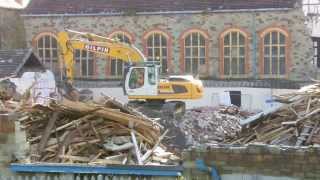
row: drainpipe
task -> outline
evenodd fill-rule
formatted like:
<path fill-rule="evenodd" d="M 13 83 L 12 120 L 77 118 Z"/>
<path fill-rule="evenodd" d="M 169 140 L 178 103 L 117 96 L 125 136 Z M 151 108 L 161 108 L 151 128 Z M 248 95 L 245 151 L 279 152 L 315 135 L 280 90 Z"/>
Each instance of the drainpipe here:
<path fill-rule="evenodd" d="M 221 178 L 218 172 L 216 167 L 213 165 L 210 167 L 206 166 L 206 165 L 203 160 L 199 159 L 197 159 L 196 162 L 196 168 L 201 171 L 208 172 L 211 174 L 211 179 L 214 180 L 221 180 Z"/>
<path fill-rule="evenodd" d="M 258 75 L 258 70 L 259 66 L 258 63 L 259 63 L 257 59 L 257 40 L 256 23 L 256 14 L 254 11 L 252 14 L 252 28 L 251 26 L 252 32 L 252 36 L 253 34 L 252 38 L 253 54 L 253 59 L 252 57 L 253 61 L 253 75 L 255 79 L 258 79 L 259 73 Z"/>

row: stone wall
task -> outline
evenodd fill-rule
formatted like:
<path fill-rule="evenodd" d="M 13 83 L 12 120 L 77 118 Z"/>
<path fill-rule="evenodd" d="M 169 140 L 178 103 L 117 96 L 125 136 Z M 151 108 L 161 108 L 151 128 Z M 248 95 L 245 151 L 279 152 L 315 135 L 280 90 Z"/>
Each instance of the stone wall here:
<path fill-rule="evenodd" d="M 319 165 L 320 155 L 320 147 L 287 147 L 269 146 L 258 144 L 253 145 L 243 146 L 216 146 L 206 150 L 195 149 L 189 150 L 183 153 L 183 164 L 184 168 L 183 173 L 184 180 L 193 180 L 198 179 L 200 180 L 211 179 L 211 175 L 210 171 L 205 170 L 199 168 L 199 160 L 202 160 L 203 166 L 208 167 L 214 167 L 217 171 L 222 180 L 246 179 L 265 180 L 315 180 L 320 179 L 320 169 Z M 76 179 L 77 174 L 66 174 L 62 173 L 58 174 L 52 173 L 39 174 L 33 173 L 23 174 L 9 172 L 7 160 L 0 162 L 0 178 L 6 179 L 10 176 L 12 180 L 17 179 L 32 178 L 41 179 Z M 98 177 L 97 179 L 108 179 L 112 177 L 94 174 L 93 177 Z M 131 179 L 135 177 L 115 175 L 114 178 L 125 179 Z M 177 178 L 161 177 L 153 177 L 154 180 L 159 179 L 175 179 Z M 78 175 L 79 176 L 90 179 L 92 175 L 88 174 Z M 143 178 L 142 176 L 138 178 Z"/>
<path fill-rule="evenodd" d="M 139 15 L 123 16 L 108 16 L 104 15 L 98 16 L 88 16 L 84 15 L 74 16 L 49 16 L 51 15 L 41 17 L 33 16 L 24 16 L 26 32 L 26 38 L 29 46 L 31 46 L 33 38 L 44 32 L 51 32 L 56 33 L 66 28 L 82 31 L 88 31 L 107 36 L 116 31 L 121 30 L 127 32 L 133 36 L 134 43 L 139 49 L 143 50 L 143 36 L 147 33 L 153 30 L 160 30 L 168 34 L 172 42 L 172 57 L 171 70 L 176 74 L 181 72 L 180 64 L 181 52 L 181 37 L 183 33 L 189 30 L 199 30 L 208 35 L 208 64 L 204 66 L 209 67 L 209 74 L 203 75 L 212 78 L 220 78 L 219 69 L 219 55 L 220 51 L 219 44 L 219 38 L 222 32 L 230 28 L 237 28 L 242 30 L 248 34 L 249 58 L 249 72 L 247 78 L 252 78 L 259 79 L 259 66 L 262 66 L 259 62 L 259 43 L 261 42 L 259 34 L 264 30 L 271 28 L 281 28 L 289 33 L 289 56 L 290 60 L 288 69 L 289 73 L 287 77 L 292 80 L 306 80 L 306 72 L 312 76 L 313 69 L 310 65 L 310 61 L 313 54 L 312 43 L 309 33 L 304 23 L 305 18 L 301 8 L 288 10 L 276 10 L 249 12 L 227 12 L 192 14 L 188 13 L 182 14 Z M 98 61 L 96 67 L 97 78 L 106 78 L 106 61 Z"/>
<path fill-rule="evenodd" d="M 184 153 L 185 164 L 187 176 L 191 176 L 195 175 L 204 179 L 208 174 L 195 171 L 196 167 L 195 162 L 198 159 L 203 160 L 208 167 L 216 167 L 223 180 L 233 177 L 235 179 L 240 179 L 246 176 L 257 177 L 261 177 L 255 179 L 272 179 L 276 180 L 287 179 L 296 179 L 313 180 L 320 179 L 320 168 L 319 164 L 320 158 L 320 147 L 278 147 L 278 146 L 255 144 L 257 145 L 239 146 L 217 146 L 210 149 L 202 150 L 192 150 Z M 188 173 L 194 173 L 193 175 L 188 175 Z"/>
<path fill-rule="evenodd" d="M 8 168 L 10 163 L 16 160 L 17 159 L 25 159 L 26 153 L 28 148 L 28 144 L 26 143 L 26 139 L 24 131 L 21 131 L 20 128 L 19 123 L 16 122 L 16 115 L 14 114 L 9 114 L 1 112 L 0 115 L 0 178 L 8 176 L 8 177 L 12 175 Z"/>
<path fill-rule="evenodd" d="M 11 162 L 13 155 L 13 153 L 10 153 L 14 151 L 16 145 L 15 136 L 15 125 L 11 117 L 6 114 L 0 114 L 0 174 L 7 175 L 11 174 L 10 173 L 7 169 L 8 164 Z"/>
<path fill-rule="evenodd" d="M 12 49 L 25 48 L 26 46 L 26 42 L 24 26 L 23 20 L 20 16 L 19 11 L 15 10 L 4 9 L 0 8 L 0 49 Z"/>

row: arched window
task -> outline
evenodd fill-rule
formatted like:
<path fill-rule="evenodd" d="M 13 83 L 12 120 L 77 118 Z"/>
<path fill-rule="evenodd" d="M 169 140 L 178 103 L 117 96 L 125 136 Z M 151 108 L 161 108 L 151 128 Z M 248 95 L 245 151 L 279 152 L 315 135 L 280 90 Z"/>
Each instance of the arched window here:
<path fill-rule="evenodd" d="M 226 77 L 242 77 L 244 76 L 246 72 L 247 58 L 247 34 L 237 29 L 231 29 L 222 33 L 221 37 L 221 43 L 222 48 L 221 59 L 223 76 Z"/>
<path fill-rule="evenodd" d="M 34 40 L 33 44 L 36 49 L 36 50 L 44 65 L 51 70 L 57 75 L 59 75 L 59 68 L 58 55 L 58 51 L 57 42 L 55 34 L 51 33 L 41 33 L 34 38 Z"/>
<path fill-rule="evenodd" d="M 168 46 L 168 36 L 164 33 L 159 31 L 152 31 L 154 32 L 150 32 L 145 36 L 146 42 L 146 49 L 147 59 L 150 61 L 156 61 L 160 62 L 161 66 L 161 72 L 163 73 L 167 73 L 168 71 Z"/>
<path fill-rule="evenodd" d="M 112 77 L 122 77 L 124 70 L 125 63 L 121 60 L 117 58 L 110 58 L 110 62 L 109 66 L 110 74 Z M 125 32 L 121 31 L 118 31 L 113 33 L 109 36 L 113 39 L 115 39 L 121 42 L 128 43 L 128 44 L 132 43 L 132 39 L 130 35 Z"/>
<path fill-rule="evenodd" d="M 268 29 L 261 34 L 262 40 L 262 48 L 261 65 L 262 73 L 264 77 L 272 77 L 270 78 L 279 77 L 283 77 L 285 76 L 287 72 L 288 52 L 288 33 L 283 30 L 279 28 L 270 28 L 272 29 Z"/>
<path fill-rule="evenodd" d="M 93 57 L 94 57 L 92 52 L 89 52 L 85 50 L 80 50 L 76 49 L 74 52 L 75 63 L 76 68 L 75 69 L 75 77 L 86 78 L 92 78 L 94 75 L 94 61 Z"/>
<path fill-rule="evenodd" d="M 187 73 L 196 74 L 200 73 L 200 69 L 201 67 L 205 67 L 207 56 L 207 42 L 206 42 L 208 37 L 205 36 L 204 33 L 197 31 L 192 31 L 188 33 L 187 33 L 182 37 L 183 43 L 183 57 L 184 71 Z"/>

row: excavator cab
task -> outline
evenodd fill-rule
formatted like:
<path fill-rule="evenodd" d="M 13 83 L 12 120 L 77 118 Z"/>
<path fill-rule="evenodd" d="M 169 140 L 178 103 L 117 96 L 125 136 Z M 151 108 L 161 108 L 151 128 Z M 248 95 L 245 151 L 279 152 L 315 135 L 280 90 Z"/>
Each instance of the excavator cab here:
<path fill-rule="evenodd" d="M 158 94 L 157 90 L 158 92 L 159 72 L 160 66 L 159 66 L 155 64 L 149 64 L 151 65 L 135 66 L 131 66 L 126 74 L 125 83 L 125 87 L 124 89 L 126 94 L 130 96 L 157 96 Z"/>

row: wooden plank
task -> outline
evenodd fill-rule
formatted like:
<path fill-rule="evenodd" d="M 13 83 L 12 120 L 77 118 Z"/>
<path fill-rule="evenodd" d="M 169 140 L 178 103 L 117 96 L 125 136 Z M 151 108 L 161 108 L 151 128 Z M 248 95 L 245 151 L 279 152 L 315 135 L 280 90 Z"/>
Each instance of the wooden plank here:
<path fill-rule="evenodd" d="M 48 123 L 43 133 L 42 132 L 42 137 L 39 144 L 38 145 L 38 150 L 37 150 L 40 155 L 43 153 L 48 141 L 49 137 L 51 133 L 50 133 L 54 126 L 56 121 L 57 120 L 59 116 L 59 112 L 54 112 L 51 118 L 50 118 Z"/>
<path fill-rule="evenodd" d="M 140 150 L 138 146 L 135 134 L 133 130 L 130 131 L 130 132 L 133 144 L 134 144 L 135 153 L 137 160 L 137 161 L 139 165 L 143 165 L 143 160 L 142 162 Z"/>
<path fill-rule="evenodd" d="M 312 98 L 310 96 L 308 99 L 308 102 L 305 114 L 308 114 L 310 110 L 310 107 Z"/>
<path fill-rule="evenodd" d="M 307 140 L 306 141 L 306 145 L 309 145 L 310 144 L 314 134 L 315 134 L 316 131 L 319 125 L 320 121 L 317 121 L 312 130 Z"/>
<path fill-rule="evenodd" d="M 302 117 L 299 118 L 295 121 L 282 122 L 282 125 L 287 125 L 296 124 L 307 119 L 313 115 L 314 115 L 320 112 L 320 108 L 318 108 Z"/>
<path fill-rule="evenodd" d="M 141 159 L 143 162 L 147 160 L 152 154 L 155 150 L 160 144 L 163 139 L 169 131 L 167 129 L 159 138 L 151 150 L 147 151 L 142 157 Z"/>
<path fill-rule="evenodd" d="M 275 139 L 275 137 L 281 137 L 283 135 L 295 130 L 295 128 L 291 127 L 293 128 L 290 128 L 286 130 L 284 130 L 278 133 L 273 135 L 274 136 L 270 136 L 262 141 L 265 143 L 269 141 L 271 141 Z"/>
<path fill-rule="evenodd" d="M 109 151 L 115 152 L 122 151 L 130 149 L 134 147 L 134 144 L 132 143 L 131 142 L 120 145 L 113 144 L 112 142 L 104 144 L 103 143 L 104 148 Z"/>
<path fill-rule="evenodd" d="M 64 159 L 69 159 L 73 161 L 85 162 L 89 162 L 91 160 L 87 157 L 78 156 L 64 155 L 60 155 L 59 158 Z"/>
<path fill-rule="evenodd" d="M 92 114 L 87 114 L 89 115 L 86 115 L 78 119 L 74 120 L 73 121 L 61 126 L 56 128 L 56 130 L 57 132 L 65 129 L 72 126 L 76 126 L 81 123 L 81 122 L 92 118 L 96 116 Z M 36 141 L 40 139 L 41 139 L 42 136 L 37 136 L 27 141 L 31 143 Z M 49 133 L 51 134 L 55 132 L 55 130 L 53 130 Z"/>

